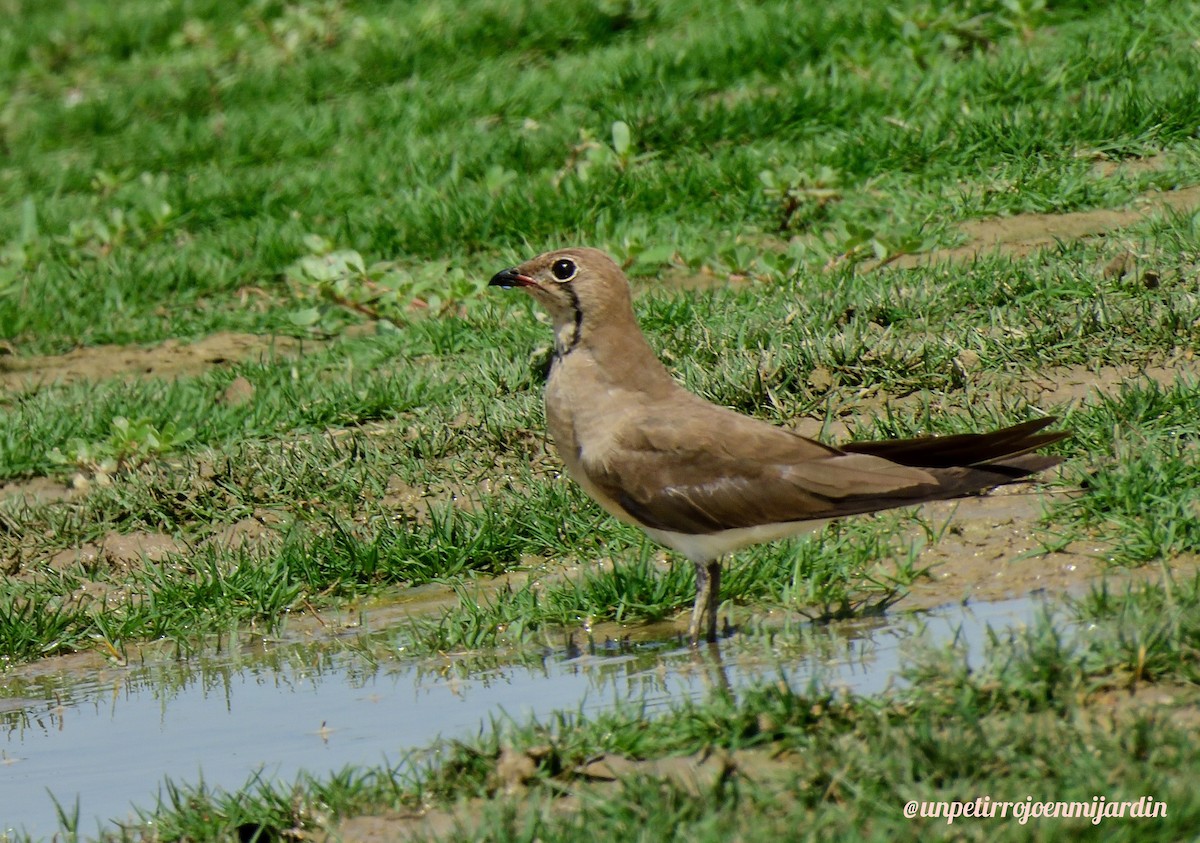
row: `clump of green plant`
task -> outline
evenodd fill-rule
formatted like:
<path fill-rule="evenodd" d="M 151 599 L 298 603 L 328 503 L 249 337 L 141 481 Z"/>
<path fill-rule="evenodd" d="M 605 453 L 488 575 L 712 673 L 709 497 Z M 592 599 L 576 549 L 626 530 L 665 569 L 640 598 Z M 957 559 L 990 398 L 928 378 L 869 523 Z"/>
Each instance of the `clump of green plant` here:
<path fill-rule="evenodd" d="M 165 174 L 143 173 L 134 180 L 127 172 L 115 173 L 100 171 L 92 178 L 92 187 L 96 194 L 91 204 L 93 213 L 70 220 L 66 233 L 54 239 L 64 248 L 64 258 L 69 264 L 77 265 L 84 260 L 100 260 L 108 257 L 121 247 L 144 244 L 162 239 L 178 221 L 178 211 L 166 198 L 169 194 L 169 180 Z"/>
<path fill-rule="evenodd" d="M 329 333 L 336 328 L 341 313 L 350 310 L 387 323 L 402 324 L 425 314 L 439 315 L 461 311 L 483 289 L 484 281 L 469 277 L 463 268 L 450 266 L 449 261 L 426 262 L 415 268 L 407 268 L 394 261 L 380 261 L 368 265 L 360 253 L 351 249 L 336 249 L 330 240 L 311 233 L 303 239 L 309 253 L 289 266 L 284 273 L 294 299 L 305 306 L 290 313 L 292 322 L 301 327 Z"/>
<path fill-rule="evenodd" d="M 974 52 L 990 50 L 1003 38 L 1014 36 L 1025 38 L 1043 21 L 1046 10 L 1045 0 L 969 0 L 963 3 L 922 5 L 914 8 L 890 7 L 888 12 L 897 28 L 900 42 L 915 64 L 922 69 L 927 69 L 940 53 L 964 58 Z"/>
<path fill-rule="evenodd" d="M 940 244 L 937 232 L 926 232 L 926 220 L 913 220 L 882 213 L 878 203 L 864 204 L 861 198 L 874 192 L 874 179 L 850 192 L 841 172 L 828 166 L 804 169 L 791 164 L 774 164 L 758 174 L 764 197 L 774 206 L 778 221 L 776 227 L 777 233 L 786 234 L 813 228 L 823 229 L 820 238 L 793 244 L 800 253 L 808 252 L 808 263 L 823 262 L 828 269 L 844 262 L 854 263 L 866 260 L 889 262 L 902 255 L 927 251 Z M 761 248 L 750 247 L 757 253 Z"/>
<path fill-rule="evenodd" d="M 39 237 L 36 206 L 32 197 L 26 197 L 22 203 L 20 217 L 20 229 L 16 239 L 6 243 L 0 243 L 0 297 L 16 294 L 22 287 L 22 280 L 25 273 L 35 260 Z"/>
<path fill-rule="evenodd" d="M 618 120 L 611 124 L 611 141 L 607 144 L 597 139 L 586 129 L 580 129 L 580 142 L 571 147 L 567 161 L 551 181 L 556 187 L 568 176 L 572 176 L 582 183 L 588 182 L 592 169 L 602 170 L 611 168 L 624 172 L 635 166 L 646 162 L 656 157 L 658 153 L 651 151 L 638 154 L 631 127 L 624 121 Z"/>
<path fill-rule="evenodd" d="M 830 167 L 821 166 L 810 172 L 791 165 L 772 169 L 765 169 L 759 173 L 759 179 L 763 186 L 764 194 L 778 204 L 779 215 L 778 232 L 785 232 L 822 218 L 828 205 L 841 199 L 842 194 L 840 173 Z"/>
<path fill-rule="evenodd" d="M 87 442 L 78 438 L 72 439 L 63 449 L 55 448 L 48 455 L 51 462 L 90 474 L 103 481 L 114 475 L 146 463 L 161 454 L 176 448 L 193 437 L 194 429 L 177 427 L 170 421 L 160 429 L 148 419 L 131 420 L 125 417 L 117 417 L 112 420 L 108 438 L 98 442 Z"/>

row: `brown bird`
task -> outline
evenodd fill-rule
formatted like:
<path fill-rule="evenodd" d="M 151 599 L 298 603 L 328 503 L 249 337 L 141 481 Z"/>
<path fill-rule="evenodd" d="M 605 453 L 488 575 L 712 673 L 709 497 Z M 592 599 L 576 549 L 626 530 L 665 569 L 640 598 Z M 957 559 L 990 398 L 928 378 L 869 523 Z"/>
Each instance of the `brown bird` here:
<path fill-rule="evenodd" d="M 1060 458 L 1029 453 L 1068 436 L 1066 432 L 1039 432 L 1055 419 L 1041 418 L 990 433 L 851 443 L 834 448 L 707 401 L 685 390 L 668 372 L 645 339 L 633 313 L 629 283 L 620 268 L 603 252 L 588 247 L 549 252 L 494 275 L 489 285 L 523 288 L 547 310 L 553 322 L 554 356 L 545 389 L 546 424 L 568 472 L 602 508 L 691 560 L 696 566 L 697 594 L 688 633 L 695 644 L 702 628 L 708 641 L 716 641 L 721 557 L 740 548 L 806 532 L 833 518 L 963 496 L 1019 479 L 1057 464 Z"/>

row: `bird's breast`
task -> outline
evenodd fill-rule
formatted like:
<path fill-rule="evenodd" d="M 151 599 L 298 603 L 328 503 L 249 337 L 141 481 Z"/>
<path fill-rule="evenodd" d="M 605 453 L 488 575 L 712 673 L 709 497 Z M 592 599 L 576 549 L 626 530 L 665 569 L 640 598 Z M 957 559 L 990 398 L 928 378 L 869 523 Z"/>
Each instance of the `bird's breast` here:
<path fill-rule="evenodd" d="M 638 523 L 592 480 L 587 466 L 603 465 L 619 445 L 620 432 L 632 405 L 630 400 L 602 378 L 588 377 L 584 389 L 578 372 L 586 363 L 572 354 L 559 361 L 547 382 L 545 393 L 545 412 L 547 428 L 568 475 L 581 486 L 588 495 L 611 514 L 628 523 Z"/>

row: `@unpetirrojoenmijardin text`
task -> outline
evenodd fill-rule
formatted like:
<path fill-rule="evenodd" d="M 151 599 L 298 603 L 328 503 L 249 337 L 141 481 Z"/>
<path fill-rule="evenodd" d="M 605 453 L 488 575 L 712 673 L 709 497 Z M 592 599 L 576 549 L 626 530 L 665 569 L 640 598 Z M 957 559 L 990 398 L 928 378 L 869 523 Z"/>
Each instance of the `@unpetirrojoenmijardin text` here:
<path fill-rule="evenodd" d="M 904 805 L 904 817 L 911 819 L 943 818 L 948 825 L 959 819 L 1012 819 L 1023 825 L 1032 819 L 1069 819 L 1084 818 L 1097 825 L 1107 819 L 1150 819 L 1167 817 L 1167 805 L 1146 795 L 1135 801 L 1108 800 L 1105 796 L 1094 796 L 1088 801 L 1038 801 L 1029 796 L 1023 801 L 992 800 L 989 796 L 981 796 L 971 801 L 925 801 L 911 800 Z"/>

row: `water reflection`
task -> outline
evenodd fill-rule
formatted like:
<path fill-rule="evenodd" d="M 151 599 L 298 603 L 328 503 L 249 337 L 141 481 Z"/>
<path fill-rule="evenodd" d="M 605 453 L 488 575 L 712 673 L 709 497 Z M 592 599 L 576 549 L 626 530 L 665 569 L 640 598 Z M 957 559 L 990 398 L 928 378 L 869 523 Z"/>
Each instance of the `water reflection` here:
<path fill-rule="evenodd" d="M 264 779 L 291 780 L 302 770 L 319 775 L 349 765 L 397 764 L 438 737 L 476 734 L 495 719 L 541 717 L 560 710 L 591 712 L 623 703 L 635 703 L 650 715 L 677 700 L 784 678 L 797 689 L 815 682 L 873 695 L 896 683 L 904 654 L 921 645 L 941 646 L 958 639 L 969 659 L 980 659 L 991 627 L 1031 623 L 1040 609 L 1038 600 L 1025 599 L 945 609 L 922 617 L 903 616 L 795 630 L 738 634 L 716 646 L 693 651 L 677 638 L 647 642 L 589 641 L 561 636 L 520 652 L 414 658 L 404 655 L 402 634 L 392 629 L 316 641 L 282 640 L 247 634 L 200 655 L 154 658 L 137 665 L 9 674 L 0 690 L 0 723 L 6 739 L 0 753 L 0 829 L 22 829 L 36 836 L 50 836 L 58 829 L 52 795 L 70 809 L 79 800 L 82 833 L 91 834 L 106 820 L 130 820 L 134 803 L 149 808 L 164 777 L 237 791 L 256 772 Z"/>

